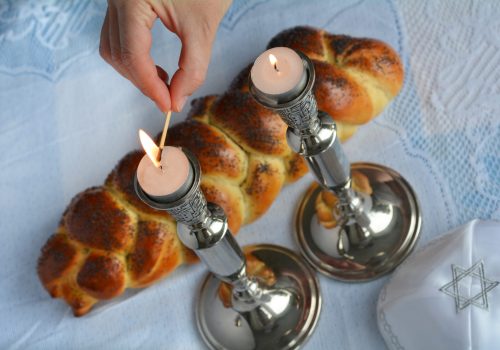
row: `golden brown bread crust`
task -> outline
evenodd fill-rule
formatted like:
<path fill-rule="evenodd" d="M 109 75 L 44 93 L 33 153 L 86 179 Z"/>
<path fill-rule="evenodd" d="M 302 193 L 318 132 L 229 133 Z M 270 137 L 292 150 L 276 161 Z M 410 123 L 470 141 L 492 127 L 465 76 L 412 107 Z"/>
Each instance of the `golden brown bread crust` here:
<path fill-rule="evenodd" d="M 244 196 L 239 187 L 239 186 L 232 185 L 222 181 L 220 179 L 209 176 L 203 176 L 201 183 L 201 188 L 208 202 L 217 203 L 224 211 L 228 219 L 229 228 L 233 234 L 237 233 L 244 222 L 246 218 L 246 206 Z"/>
<path fill-rule="evenodd" d="M 281 189 L 285 181 L 285 168 L 281 159 L 275 159 L 268 157 L 264 157 L 253 155 L 250 158 L 247 181 L 243 185 L 243 189 L 247 197 L 247 202 L 248 210 L 246 223 L 251 222 L 258 218 L 269 208 Z"/>
<path fill-rule="evenodd" d="M 213 113 L 210 118 L 210 123 L 223 130 L 245 150 L 250 153 L 259 153 L 265 155 L 269 155 L 284 156 L 289 154 L 290 150 L 286 142 L 286 126 L 279 115 L 268 109 L 260 105 L 253 99 L 249 93 L 244 93 L 235 90 L 222 95 L 214 104 Z"/>
<path fill-rule="evenodd" d="M 199 160 L 201 168 L 203 174 L 224 178 L 229 181 L 236 183 L 243 181 L 246 173 L 247 163 L 247 157 L 240 147 L 233 142 L 228 136 L 218 129 L 213 127 L 208 124 L 194 120 L 187 120 L 186 122 L 175 125 L 169 132 L 168 144 L 180 146 L 193 151 L 195 155 Z"/>
<path fill-rule="evenodd" d="M 181 244 L 176 235 L 176 224 L 166 212 L 155 210 L 147 206 L 136 196 L 133 184 L 136 168 L 143 155 L 143 151 L 135 151 L 126 155 L 108 176 L 103 186 L 89 189 L 77 195 L 69 205 L 56 232 L 43 247 L 38 266 L 40 280 L 51 296 L 64 299 L 72 308 L 76 316 L 85 315 L 97 301 L 120 295 L 127 288 L 145 287 L 165 276 L 184 263 L 197 261 L 195 255 Z M 253 100 L 248 91 L 249 65 L 234 80 L 228 92 L 220 96 L 208 96 L 194 101 L 187 120 L 171 128 L 167 140 L 168 144 L 185 147 L 193 152 L 199 160 L 202 170 L 201 188 L 208 200 L 221 206 L 227 214 L 229 227 L 235 235 L 242 225 L 249 223 L 261 216 L 270 207 L 284 184 L 295 181 L 308 171 L 303 158 L 291 152 L 286 143 L 286 127 L 277 114 L 262 107 Z M 281 45 L 300 50 L 309 55 L 315 64 L 317 75 L 315 87 L 319 107 L 331 115 L 337 121 L 339 138 L 344 140 L 351 136 L 359 125 L 373 118 L 401 88 L 403 70 L 399 59 L 392 49 L 379 41 L 334 35 L 313 28 L 297 27 L 281 33 L 271 40 L 269 47 Z M 331 220 L 333 201 L 328 199 L 318 204 L 323 210 L 324 220 Z M 272 277 L 249 257 L 249 270 L 266 279 Z"/>
<path fill-rule="evenodd" d="M 285 165 L 287 177 L 286 180 L 287 183 L 291 183 L 296 181 L 302 177 L 302 176 L 308 172 L 308 168 L 306 163 L 301 155 L 295 153 L 291 153 L 288 157 L 285 158 Z"/>
<path fill-rule="evenodd" d="M 68 272 L 78 259 L 78 253 L 74 246 L 73 246 L 67 242 L 67 236 L 60 234 L 55 234 L 51 236 L 42 249 L 42 254 L 38 263 L 38 273 L 42 282 L 51 295 L 57 294 L 56 287 L 52 283 Z"/>
<path fill-rule="evenodd" d="M 77 276 L 77 284 L 86 292 L 91 296 L 97 299 L 109 299 L 122 293 L 125 288 L 125 268 L 123 263 L 115 254 L 95 252 L 88 255 Z"/>
<path fill-rule="evenodd" d="M 64 299 L 72 308 L 76 317 L 84 314 L 89 311 L 96 300 L 76 286 L 75 276 L 74 275 L 76 270 L 83 259 L 83 253 L 67 239 L 67 236 L 63 234 L 54 234 L 49 239 L 43 248 L 38 263 L 38 274 L 44 286 L 51 296 L 55 298 L 59 297 Z"/>
<path fill-rule="evenodd" d="M 272 38 L 267 46 L 268 50 L 270 48 L 283 46 L 291 48 L 298 51 L 301 51 L 311 59 L 323 59 L 326 55 L 325 44 L 324 46 L 323 35 L 324 31 L 315 28 L 303 26 L 298 26 L 283 31 L 279 33 Z"/>
<path fill-rule="evenodd" d="M 119 252 L 124 250 L 132 244 L 135 218 L 133 214 L 129 213 L 114 200 L 110 193 L 102 188 L 94 188 L 86 191 L 75 197 L 71 204 L 63 221 L 65 227 L 68 234 L 69 238 L 89 247 L 102 250 Z"/>
<path fill-rule="evenodd" d="M 134 247 L 127 256 L 127 264 L 133 287 L 144 287 L 154 282 L 161 277 L 175 268 L 182 259 L 182 247 L 180 243 L 176 238 L 176 227 L 174 223 L 170 221 L 163 222 L 143 221 L 139 221 L 137 235 Z"/>
<path fill-rule="evenodd" d="M 397 53 L 390 47 L 386 44 L 378 40 L 363 38 L 354 38 L 343 35 L 327 35 L 329 47 L 331 49 L 339 65 L 358 70 L 370 76 L 377 78 L 377 83 L 387 89 L 389 94 L 393 96 L 397 95 L 401 87 L 404 76 L 403 66 Z"/>
<path fill-rule="evenodd" d="M 314 90 L 319 101 L 323 101 L 318 106 L 321 110 L 335 112 L 331 114 L 337 120 L 347 123 L 354 124 L 361 124 L 370 120 L 373 116 L 373 110 L 369 95 L 363 85 L 352 79 L 346 71 L 328 63 L 313 60 L 314 66 L 319 78 L 317 80 Z"/>

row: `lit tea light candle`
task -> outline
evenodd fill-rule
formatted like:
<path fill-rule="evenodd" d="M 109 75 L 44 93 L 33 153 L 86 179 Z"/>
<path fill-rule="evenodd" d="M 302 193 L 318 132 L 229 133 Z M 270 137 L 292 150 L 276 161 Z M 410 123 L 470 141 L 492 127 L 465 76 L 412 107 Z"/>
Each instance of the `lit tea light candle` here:
<path fill-rule="evenodd" d="M 161 201 L 172 201 L 181 196 L 190 188 L 193 180 L 192 168 L 188 159 L 181 148 L 166 146 L 161 152 L 161 157 L 158 157 L 160 149 L 148 135 L 143 130 L 139 130 L 139 135 L 141 143 L 146 153 L 139 163 L 136 174 L 138 183 L 143 191 L 152 198 Z"/>
<path fill-rule="evenodd" d="M 307 75 L 302 58 L 292 49 L 284 47 L 276 47 L 263 52 L 255 61 L 250 74 L 253 86 L 261 93 L 269 96 L 270 98 L 284 102 L 292 100 L 299 95 L 303 91 L 307 81 Z"/>

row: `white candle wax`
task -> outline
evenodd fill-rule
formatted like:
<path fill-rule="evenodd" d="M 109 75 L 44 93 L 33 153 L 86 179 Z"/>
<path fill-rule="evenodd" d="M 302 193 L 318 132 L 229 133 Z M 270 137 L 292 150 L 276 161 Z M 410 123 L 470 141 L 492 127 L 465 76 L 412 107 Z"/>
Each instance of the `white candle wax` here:
<path fill-rule="evenodd" d="M 172 194 L 183 186 L 188 179 L 190 166 L 189 160 L 180 148 L 166 146 L 162 152 L 160 165 L 162 167 L 157 167 L 149 157 L 148 155 L 144 155 L 139 164 L 137 171 L 137 179 L 142 189 L 148 194 L 152 196 L 164 196 Z"/>
<path fill-rule="evenodd" d="M 286 93 L 294 89 L 301 82 L 304 72 L 304 68 L 302 60 L 298 54 L 292 49 L 284 47 L 276 47 L 263 52 L 255 61 L 251 71 L 251 78 L 253 83 L 257 89 L 264 93 L 272 95 L 278 95 Z"/>

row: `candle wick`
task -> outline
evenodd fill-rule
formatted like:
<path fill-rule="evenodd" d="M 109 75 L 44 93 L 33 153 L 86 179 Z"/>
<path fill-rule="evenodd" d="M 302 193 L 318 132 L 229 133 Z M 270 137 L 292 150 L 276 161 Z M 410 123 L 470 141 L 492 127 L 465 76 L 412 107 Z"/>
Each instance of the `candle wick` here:
<path fill-rule="evenodd" d="M 274 68 L 276 72 L 279 72 L 279 70 L 277 66 L 277 63 L 274 63 Z"/>

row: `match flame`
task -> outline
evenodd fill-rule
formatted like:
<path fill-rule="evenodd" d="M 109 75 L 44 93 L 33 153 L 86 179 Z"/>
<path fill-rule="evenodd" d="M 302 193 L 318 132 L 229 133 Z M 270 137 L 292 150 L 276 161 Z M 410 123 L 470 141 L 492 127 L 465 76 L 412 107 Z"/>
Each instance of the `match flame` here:
<path fill-rule="evenodd" d="M 139 136 L 141 144 L 146 153 L 152 162 L 156 167 L 160 167 L 160 163 L 158 160 L 159 148 L 154 142 L 151 138 L 144 130 L 140 129 L 139 132 Z"/>
<path fill-rule="evenodd" d="M 277 59 L 273 54 L 269 54 L 269 60 L 272 65 L 276 68 L 277 60 Z"/>

